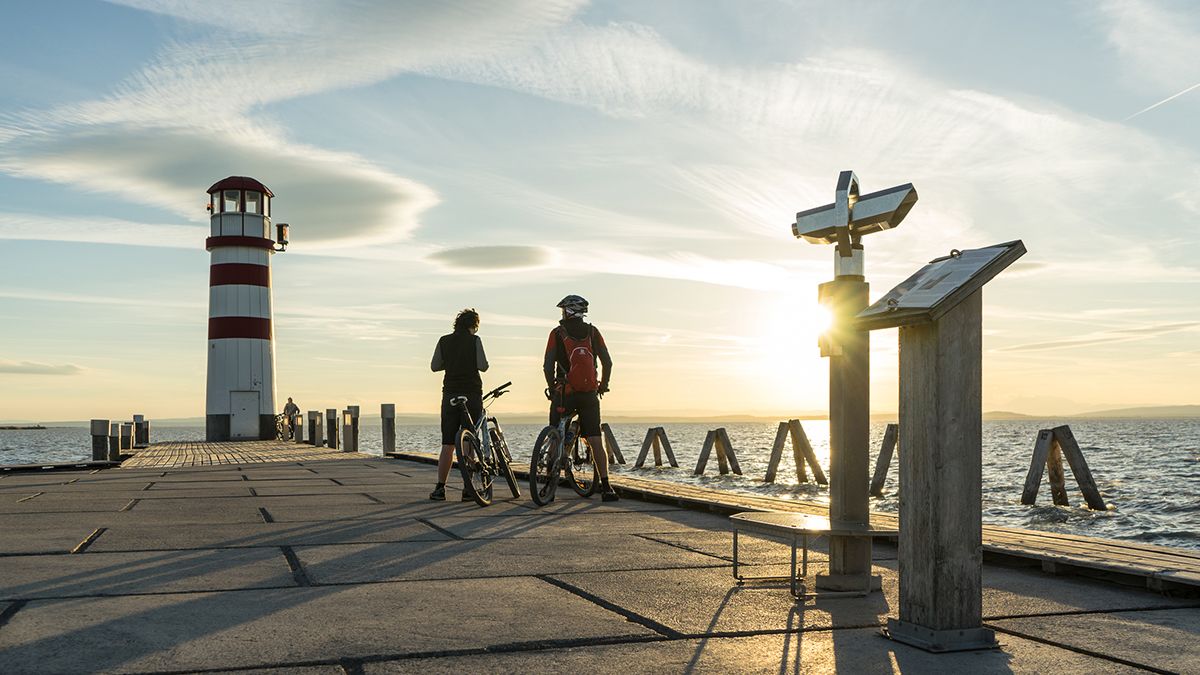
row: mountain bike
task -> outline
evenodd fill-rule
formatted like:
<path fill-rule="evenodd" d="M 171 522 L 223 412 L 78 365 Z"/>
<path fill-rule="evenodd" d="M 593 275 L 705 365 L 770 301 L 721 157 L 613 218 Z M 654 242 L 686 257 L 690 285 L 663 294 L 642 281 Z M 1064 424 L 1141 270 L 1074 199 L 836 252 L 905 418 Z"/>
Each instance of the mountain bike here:
<path fill-rule="evenodd" d="M 478 421 L 473 420 L 467 405 L 467 397 L 459 396 L 450 400 L 451 405 L 459 409 L 461 417 L 460 428 L 455 438 L 455 448 L 457 463 L 464 481 L 464 491 L 480 506 L 489 506 L 493 497 L 493 481 L 498 476 L 504 476 L 514 499 L 521 496 L 514 472 L 511 467 L 511 455 L 502 430 L 496 418 L 488 415 L 487 404 L 503 395 L 512 383 L 508 382 L 481 397 L 484 404 L 483 412 Z"/>
<path fill-rule="evenodd" d="M 532 454 L 529 475 L 529 487 L 532 499 L 538 506 L 544 506 L 554 500 L 560 473 L 565 474 L 567 482 L 580 497 L 591 497 L 598 485 L 598 471 L 592 459 L 592 449 L 585 438 L 581 438 L 577 416 L 574 412 L 568 416 L 562 402 L 562 387 L 555 387 L 553 396 L 550 388 L 545 391 L 548 399 L 557 396 L 555 403 L 559 418 L 558 425 L 547 425 L 538 436 Z"/>

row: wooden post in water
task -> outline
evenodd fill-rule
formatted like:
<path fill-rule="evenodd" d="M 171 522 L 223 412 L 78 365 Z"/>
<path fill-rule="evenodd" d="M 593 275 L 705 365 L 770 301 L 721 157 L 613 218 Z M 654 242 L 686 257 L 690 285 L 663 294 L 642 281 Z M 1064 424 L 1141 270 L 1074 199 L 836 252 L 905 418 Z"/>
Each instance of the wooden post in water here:
<path fill-rule="evenodd" d="M 611 429 L 607 423 L 602 423 L 601 427 L 602 433 L 602 439 L 606 449 L 610 463 L 614 463 L 624 465 L 626 462 L 621 453 L 619 446 Z"/>
<path fill-rule="evenodd" d="M 712 450 L 716 449 L 720 475 L 724 475 L 730 472 L 731 468 L 736 475 L 742 474 L 725 427 L 708 431 L 693 475 L 703 475 L 708 460 Z"/>
<path fill-rule="evenodd" d="M 90 432 L 92 443 L 92 461 L 106 461 L 108 458 L 108 432 L 110 421 L 106 419 L 91 419 L 90 424 Z"/>
<path fill-rule="evenodd" d="M 1061 457 L 1065 453 L 1073 474 L 1089 507 L 1094 510 L 1106 510 L 1106 506 L 1087 464 L 1069 426 L 1063 425 L 1052 429 L 1043 429 L 1039 431 L 1021 499 L 1021 504 L 1030 505 L 1035 503 L 1044 469 L 1048 475 L 1053 503 L 1058 506 L 1070 506 L 1065 484 L 1065 475 Z"/>
<path fill-rule="evenodd" d="M 326 423 L 326 444 L 329 449 L 337 449 L 339 440 L 338 437 L 338 417 L 336 408 L 332 408 L 325 411 Z"/>
<path fill-rule="evenodd" d="M 653 448 L 656 467 L 662 467 L 662 453 L 665 452 L 671 467 L 678 468 L 678 464 L 671 447 L 670 442 L 663 427 L 653 427 L 648 430 L 634 468 L 641 468 L 651 448 Z"/>
<path fill-rule="evenodd" d="M 134 430 L 134 426 L 132 422 L 123 422 L 120 426 L 120 437 L 119 441 L 122 452 L 127 451 L 132 451 L 134 447 L 133 438 Z"/>
<path fill-rule="evenodd" d="M 775 480 L 779 463 L 782 457 L 783 447 L 787 439 L 789 429 L 787 422 L 780 422 L 778 426 L 777 433 L 772 448 L 764 481 L 766 483 L 773 483 Z M 797 477 L 799 482 L 805 482 L 800 477 L 803 471 L 803 465 L 797 455 Z"/>
<path fill-rule="evenodd" d="M 309 443 L 314 446 L 321 446 L 323 442 L 322 437 L 322 419 L 320 411 L 310 411 L 307 412 L 309 427 Z"/>
<path fill-rule="evenodd" d="M 783 448 L 789 434 L 791 438 L 796 477 L 798 483 L 807 482 L 806 465 L 810 468 L 817 483 L 824 485 L 828 482 L 799 419 L 794 419 L 784 422 L 780 422 L 764 482 L 770 483 L 774 482 L 777 474 L 778 466 L 781 461 Z"/>
<path fill-rule="evenodd" d="M 1074 477 L 1082 492 L 1089 507 L 1094 510 L 1106 510 L 1106 506 L 1078 444 L 1069 426 L 1063 425 L 1053 429 L 1056 441 L 1066 456 Z"/>
<path fill-rule="evenodd" d="M 893 453 L 897 443 L 898 431 L 898 425 L 894 423 L 889 423 L 886 428 L 870 487 L 870 494 L 877 497 L 883 497 L 883 488 L 887 475 Z"/>
<path fill-rule="evenodd" d="M 828 480 L 817 459 L 816 455 L 799 419 L 788 420 L 792 437 L 794 460 L 798 467 L 806 463 L 811 470 L 817 483 L 821 485 L 828 485 Z M 797 473 L 798 479 L 804 475 L 802 470 L 798 469 Z"/>
<path fill-rule="evenodd" d="M 382 443 L 382 448 L 385 455 L 396 452 L 396 417 L 395 404 L 386 403 L 381 405 Z"/>
<path fill-rule="evenodd" d="M 356 452 L 354 432 L 354 417 L 351 410 L 347 409 L 342 411 L 342 452 Z"/>
<path fill-rule="evenodd" d="M 108 448 L 108 461 L 120 461 L 121 452 L 120 437 L 120 422 L 113 422 L 109 425 Z"/>

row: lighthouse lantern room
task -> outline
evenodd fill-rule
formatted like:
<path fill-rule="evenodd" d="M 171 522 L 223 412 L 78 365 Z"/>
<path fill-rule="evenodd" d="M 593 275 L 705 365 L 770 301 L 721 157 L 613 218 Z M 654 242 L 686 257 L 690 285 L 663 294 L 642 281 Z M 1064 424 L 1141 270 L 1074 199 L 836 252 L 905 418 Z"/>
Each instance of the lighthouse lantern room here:
<path fill-rule="evenodd" d="M 272 239 L 271 208 L 272 192 L 259 181 L 249 177 L 233 176 L 216 182 L 208 189 L 211 232 L 205 247 L 211 253 L 206 411 L 206 440 L 213 441 L 275 438 L 274 343 L 270 263 L 272 254 L 286 245 L 286 225 L 279 226 L 279 241 Z"/>

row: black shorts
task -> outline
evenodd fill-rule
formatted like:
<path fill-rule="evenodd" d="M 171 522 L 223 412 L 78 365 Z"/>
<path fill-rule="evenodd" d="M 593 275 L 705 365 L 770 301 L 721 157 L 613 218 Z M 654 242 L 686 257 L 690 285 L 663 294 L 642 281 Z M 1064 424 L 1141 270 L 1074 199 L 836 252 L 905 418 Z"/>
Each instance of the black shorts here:
<path fill-rule="evenodd" d="M 450 404 L 451 399 L 461 395 L 467 397 L 467 407 L 470 412 L 473 421 L 477 423 L 482 413 L 482 392 L 464 394 L 443 392 L 441 407 L 441 433 L 443 445 L 453 445 L 461 424 L 464 424 L 460 409 Z"/>
<path fill-rule="evenodd" d="M 567 415 L 573 411 L 577 413 L 581 432 L 584 437 L 595 437 L 601 435 L 601 420 L 599 396 L 597 392 L 576 392 L 564 395 L 562 403 Z M 556 406 L 552 403 L 550 411 L 550 426 L 556 426 L 559 422 L 559 417 Z"/>

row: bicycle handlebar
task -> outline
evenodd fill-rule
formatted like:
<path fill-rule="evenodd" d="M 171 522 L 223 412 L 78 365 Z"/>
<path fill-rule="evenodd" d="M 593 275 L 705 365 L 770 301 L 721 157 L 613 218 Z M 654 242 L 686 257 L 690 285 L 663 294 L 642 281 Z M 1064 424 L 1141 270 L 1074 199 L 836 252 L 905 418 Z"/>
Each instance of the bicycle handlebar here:
<path fill-rule="evenodd" d="M 489 398 L 497 398 L 507 392 L 507 388 L 511 386 L 512 382 L 510 381 L 498 387 L 484 395 L 483 398 L 485 400 Z"/>

